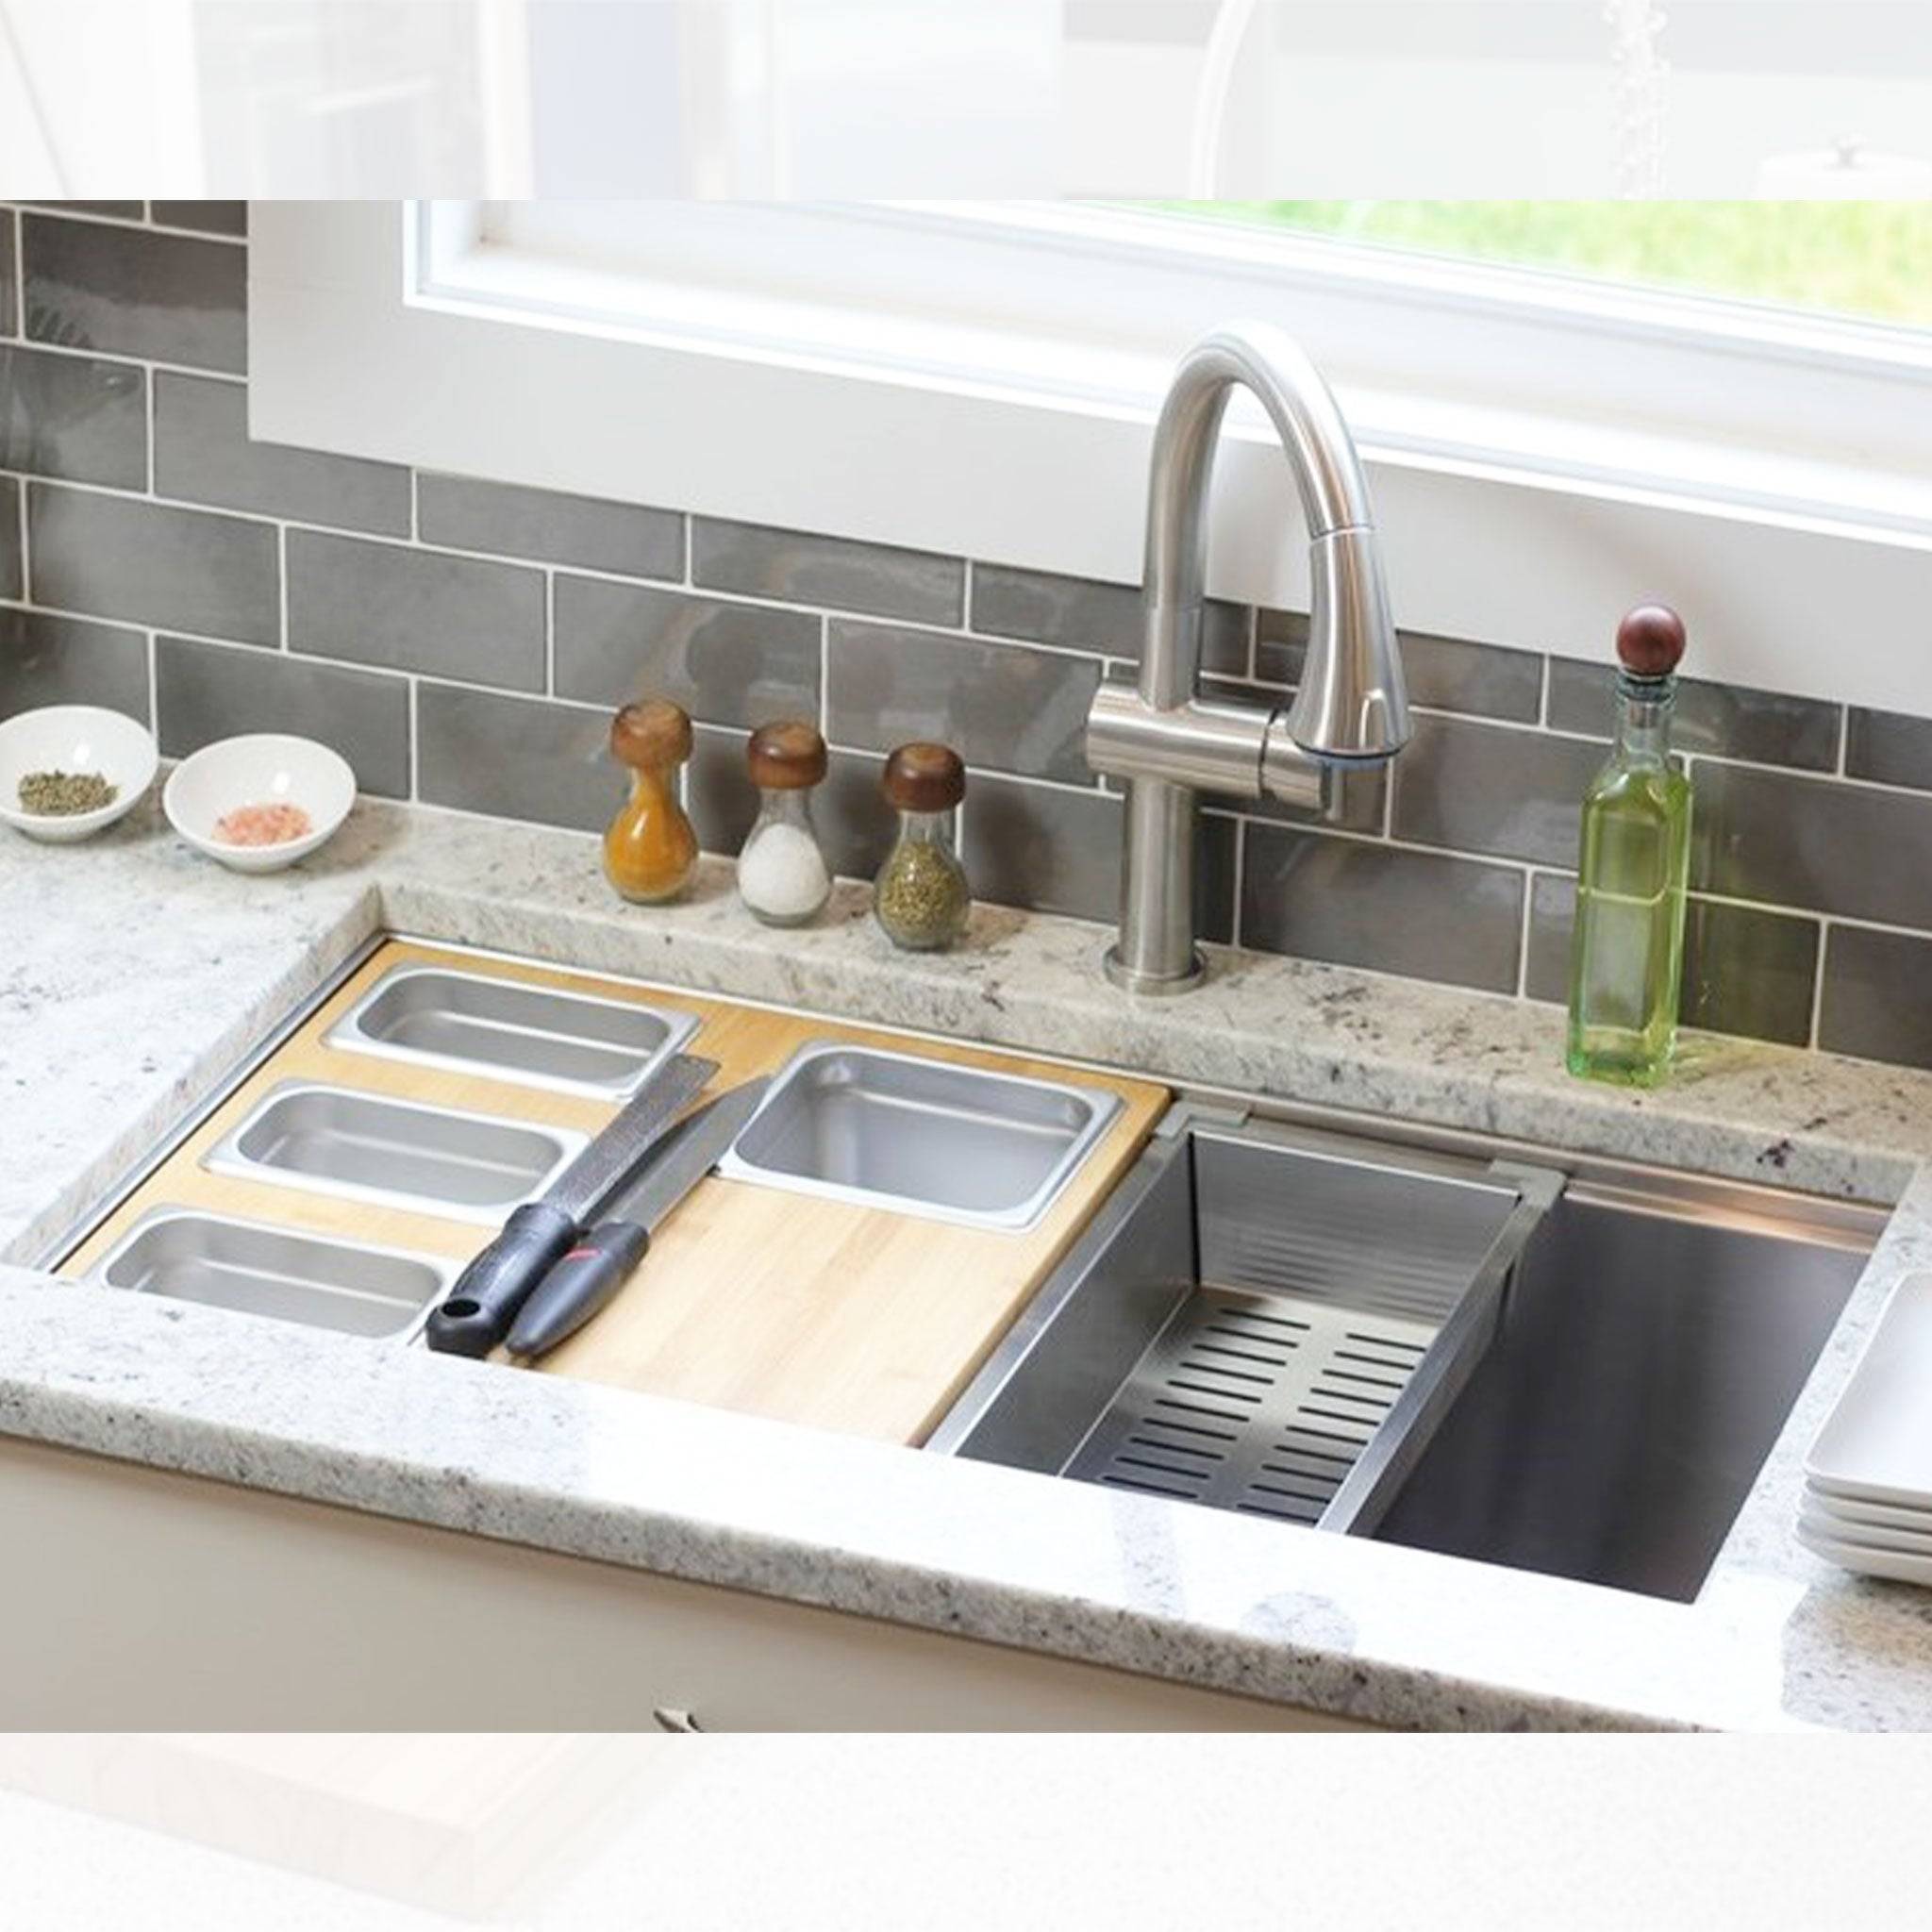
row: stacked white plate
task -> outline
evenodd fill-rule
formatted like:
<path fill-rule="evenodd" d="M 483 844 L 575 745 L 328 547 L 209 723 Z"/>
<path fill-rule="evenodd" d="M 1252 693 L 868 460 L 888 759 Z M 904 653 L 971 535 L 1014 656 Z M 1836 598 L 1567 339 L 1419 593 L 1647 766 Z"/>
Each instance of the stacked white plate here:
<path fill-rule="evenodd" d="M 1932 1274 L 1915 1274 L 1901 1281 L 1839 1403 L 1811 1448 L 1796 1536 L 1807 1548 L 1850 1571 L 1932 1586 Z"/>

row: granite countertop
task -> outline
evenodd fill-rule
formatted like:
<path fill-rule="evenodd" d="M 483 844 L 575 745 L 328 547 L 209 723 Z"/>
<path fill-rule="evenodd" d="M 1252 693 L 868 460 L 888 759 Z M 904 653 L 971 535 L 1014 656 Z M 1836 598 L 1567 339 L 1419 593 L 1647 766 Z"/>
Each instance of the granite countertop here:
<path fill-rule="evenodd" d="M 0 1433 L 1391 1724 L 1501 1727 L 1681 1725 L 1932 1727 L 1932 1597 L 1843 1574 L 1790 1538 L 1803 1455 L 1898 1277 L 1932 1260 L 1932 1076 L 1767 1045 L 1693 1039 L 1685 1077 L 1651 1095 L 1581 1085 L 1560 1072 L 1556 1010 L 1309 962 L 1241 956 L 1184 1001 L 1129 1002 L 1100 979 L 1093 925 L 982 907 L 961 951 L 917 959 L 891 952 L 847 887 L 819 926 L 774 935 L 741 911 L 723 866 L 708 865 L 690 904 L 650 911 L 618 905 L 600 881 L 591 839 L 415 808 L 363 804 L 326 851 L 288 874 L 245 879 L 210 865 L 166 833 L 151 805 L 85 846 L 0 845 L 0 1090 L 7 1097 L 0 1229 Z M 1220 1085 L 1899 1206 L 1698 1601 L 1685 1606 L 1428 1555 L 208 1309 L 75 1288 L 27 1265 L 223 1077 L 266 1028 L 383 928 Z"/>

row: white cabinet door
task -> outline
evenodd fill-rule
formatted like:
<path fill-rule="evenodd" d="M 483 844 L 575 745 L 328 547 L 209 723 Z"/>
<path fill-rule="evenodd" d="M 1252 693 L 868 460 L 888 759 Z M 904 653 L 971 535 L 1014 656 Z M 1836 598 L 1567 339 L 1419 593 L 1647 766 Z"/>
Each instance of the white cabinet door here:
<path fill-rule="evenodd" d="M 686 1722 L 715 1730 L 1352 1728 L 1314 1713 L 349 1511 L 7 1439 L 0 1441 L 0 1518 L 8 1546 L 7 1587 L 0 1591 L 0 1727 L 21 1729 L 220 1730 L 641 1730 Z"/>

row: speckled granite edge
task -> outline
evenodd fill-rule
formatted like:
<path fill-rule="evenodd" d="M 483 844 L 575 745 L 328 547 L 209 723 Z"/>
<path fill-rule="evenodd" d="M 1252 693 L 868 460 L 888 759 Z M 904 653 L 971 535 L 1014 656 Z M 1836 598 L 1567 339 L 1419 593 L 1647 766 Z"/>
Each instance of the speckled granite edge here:
<path fill-rule="evenodd" d="M 790 1429 L 688 1407 L 391 1351 L 202 1309 L 96 1305 L 41 1276 L 0 1280 L 10 1347 L 0 1366 L 0 1430 L 422 1521 L 1392 1724 L 1932 1724 L 1932 1628 L 1917 1593 L 1842 1578 L 1783 1535 L 1790 1468 L 1841 1382 L 1912 1238 L 1909 1216 L 1866 1279 L 1698 1604 L 1672 1605 Z M 0 986 L 0 1087 L 36 1128 L 0 1175 L 0 1242 L 30 1253 L 377 926 L 898 1025 L 1091 1058 L 1197 1081 L 1865 1198 L 1895 1198 L 1932 1145 L 1932 1076 L 1771 1047 L 1694 1040 L 1685 1079 L 1647 1096 L 1572 1083 L 1557 1066 L 1559 1016 L 1550 1009 L 1303 961 L 1241 958 L 1184 1001 L 1128 1001 L 1099 978 L 1097 927 L 982 908 L 960 953 L 918 960 L 891 952 L 849 888 L 818 927 L 773 935 L 735 905 L 724 868 L 708 866 L 691 904 L 645 913 L 610 900 L 588 838 L 414 808 L 365 805 L 320 858 L 273 879 L 240 879 L 186 852 L 145 814 L 77 853 L 0 846 L 0 928 L 29 935 Z M 721 1491 L 692 1474 L 705 1459 L 762 1464 L 752 1487 Z M 475 1427 L 447 1437 L 441 1412 L 460 1391 Z M 651 1481 L 611 1487 L 611 1457 L 653 1470 Z M 414 1423 L 433 1392 L 437 1432 Z"/>

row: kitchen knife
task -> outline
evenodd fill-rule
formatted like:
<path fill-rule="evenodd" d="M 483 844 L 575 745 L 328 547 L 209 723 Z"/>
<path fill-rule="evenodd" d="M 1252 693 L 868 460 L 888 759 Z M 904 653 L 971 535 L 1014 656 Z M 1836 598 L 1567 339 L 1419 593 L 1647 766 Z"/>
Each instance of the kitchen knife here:
<path fill-rule="evenodd" d="M 762 1102 L 770 1080 L 764 1075 L 742 1083 L 684 1119 L 617 1203 L 610 1218 L 598 1224 L 558 1258 L 524 1303 L 508 1338 L 509 1355 L 527 1362 L 541 1357 L 581 1328 L 612 1299 L 648 1252 L 652 1232 L 723 1158 Z"/>
<path fill-rule="evenodd" d="M 425 1330 L 426 1345 L 433 1351 L 482 1357 L 501 1342 L 531 1290 L 595 1219 L 602 1215 L 672 1127 L 678 1113 L 719 1070 L 715 1060 L 683 1054 L 674 1056 L 571 1162 L 540 1199 L 514 1208 L 498 1235 L 466 1267 L 446 1298 L 431 1314 Z"/>

